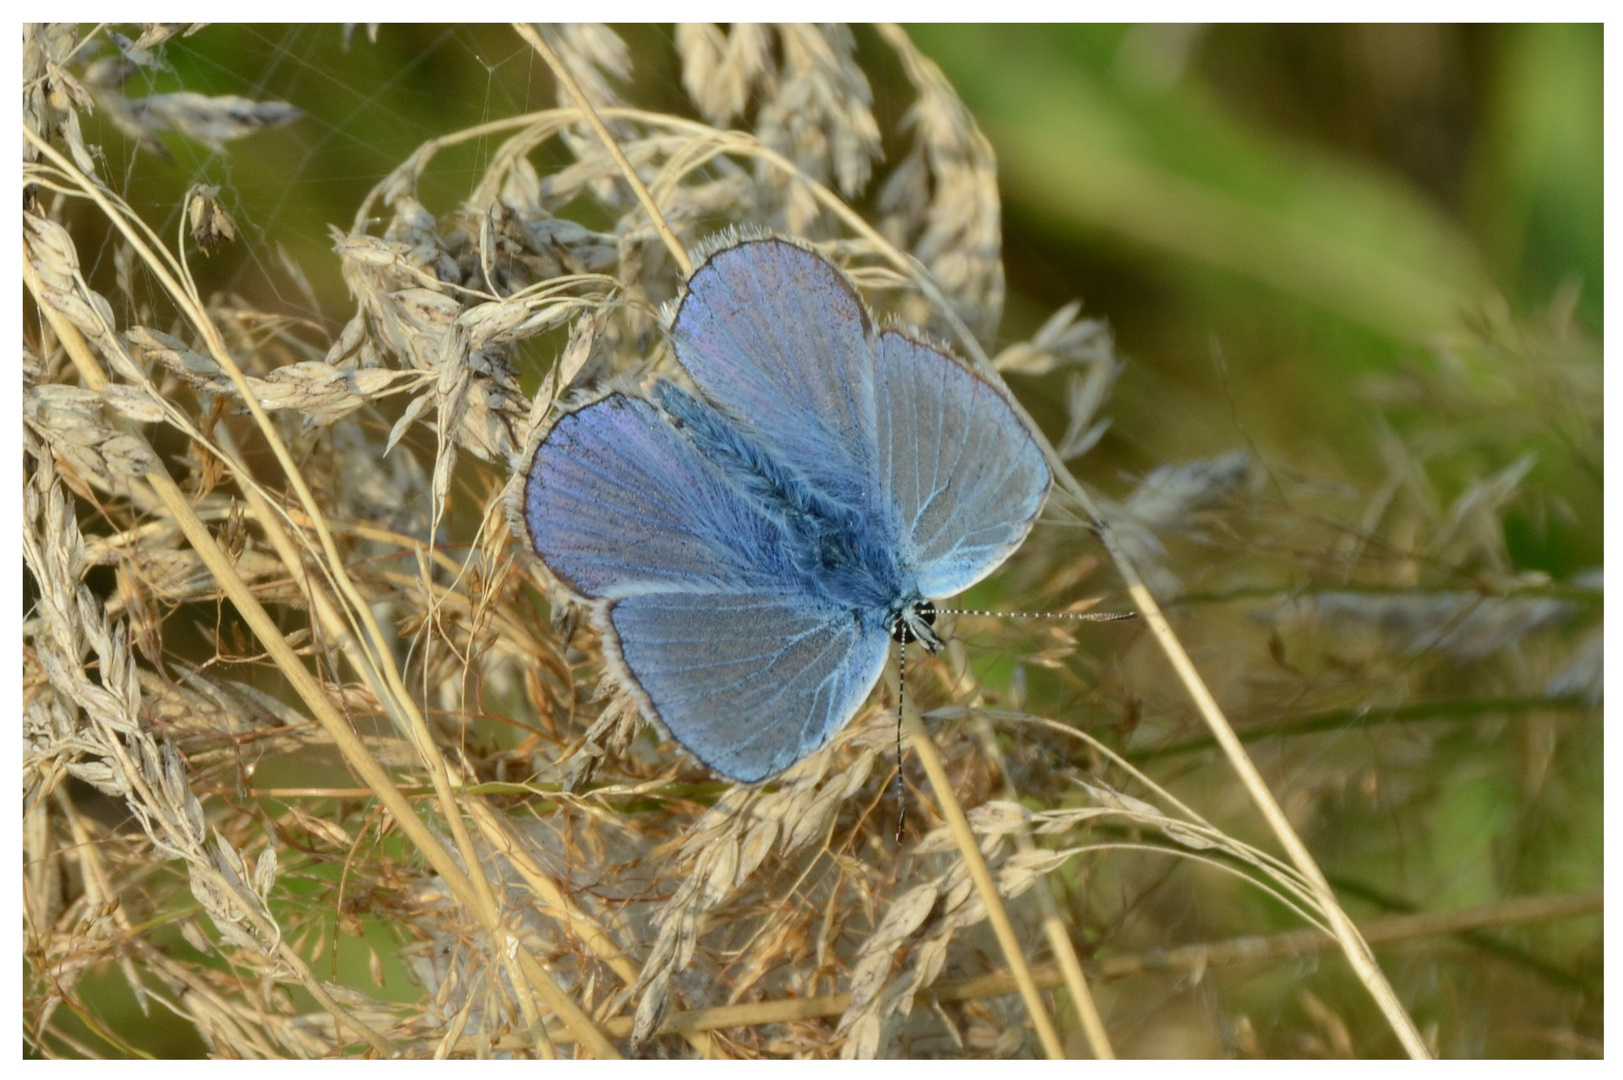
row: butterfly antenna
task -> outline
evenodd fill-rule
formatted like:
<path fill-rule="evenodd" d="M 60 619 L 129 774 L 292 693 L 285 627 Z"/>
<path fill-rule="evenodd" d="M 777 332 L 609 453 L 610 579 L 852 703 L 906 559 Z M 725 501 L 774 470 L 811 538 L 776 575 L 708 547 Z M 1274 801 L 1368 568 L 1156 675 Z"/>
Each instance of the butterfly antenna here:
<path fill-rule="evenodd" d="M 896 842 L 899 848 L 903 841 L 906 807 L 906 792 L 903 780 L 903 749 L 902 740 L 903 714 L 906 696 L 905 670 L 906 647 L 910 636 L 904 624 L 899 635 L 900 645 L 898 656 L 898 706 L 896 718 L 896 794 L 898 806 L 898 818 L 896 832 Z"/>
<path fill-rule="evenodd" d="M 1065 613 L 1000 611 L 939 608 L 941 614 L 1022 618 L 1068 619 L 1102 623 L 1134 619 L 1138 617 L 1137 611 Z"/>

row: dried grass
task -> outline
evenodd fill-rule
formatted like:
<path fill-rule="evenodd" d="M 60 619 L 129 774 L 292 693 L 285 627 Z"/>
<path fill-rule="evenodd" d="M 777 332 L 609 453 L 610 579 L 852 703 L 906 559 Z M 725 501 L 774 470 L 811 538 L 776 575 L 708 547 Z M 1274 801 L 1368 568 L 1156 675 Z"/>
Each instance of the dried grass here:
<path fill-rule="evenodd" d="M 934 799 L 910 789 L 908 839 L 896 849 L 892 708 L 877 698 L 827 750 L 759 788 L 722 784 L 644 727 L 631 700 L 604 680 L 600 645 L 513 541 L 504 508 L 546 411 L 563 397 L 670 364 L 656 312 L 677 290 L 680 269 L 616 163 L 571 103 L 429 141 L 377 186 L 333 244 L 356 314 L 333 339 L 283 316 L 196 293 L 187 259 L 232 243 L 237 229 L 207 188 L 185 196 L 190 237 L 167 247 L 106 185 L 77 118 L 95 103 L 143 147 L 163 128 L 217 146 L 294 115 L 285 104 L 181 93 L 130 101 L 118 89 L 177 28 L 154 27 L 101 59 L 66 26 L 25 32 L 25 280 L 38 316 L 25 333 L 23 547 L 32 603 L 24 629 L 25 1045 L 36 1054 L 135 1053 L 108 1024 L 86 1022 L 100 1050 L 61 1023 L 60 1006 L 94 1019 L 83 976 L 113 965 L 143 1011 L 161 1004 L 221 1057 L 689 1054 L 723 1057 L 1109 1052 L 1073 952 L 1066 977 L 1079 1018 L 1069 1022 L 1025 975 L 1025 997 L 931 995 L 942 979 L 983 975 L 1013 959 L 1132 940 L 1135 913 L 1077 901 L 1091 875 L 1109 875 L 1129 893 L 1177 859 L 1238 879 L 1318 928 L 1336 922 L 1311 874 L 1217 827 L 1084 728 L 1131 719 L 1147 650 L 1128 640 L 1107 660 L 1072 627 L 999 626 L 965 615 L 943 663 L 909 669 L 915 741 L 930 756 Z M 541 29 L 685 248 L 729 224 L 767 226 L 822 242 L 889 314 L 936 332 L 994 336 L 1004 295 L 995 164 L 988 144 L 938 69 L 894 27 L 880 30 L 918 94 L 902 125 L 911 147 L 879 185 L 877 228 L 844 204 L 869 186 L 880 135 L 850 32 L 832 28 L 682 27 L 675 36 L 683 83 L 702 122 L 625 106 L 630 51 L 603 26 Z M 1243 454 L 1159 471 L 1096 515 L 1161 599 L 1191 595 L 1176 568 L 1194 550 L 1207 594 L 1310 566 L 1319 581 L 1395 585 L 1402 595 L 1269 588 L 1255 613 L 1291 639 L 1350 634 L 1367 657 L 1345 686 L 1307 676 L 1283 686 L 1237 671 L 1219 690 L 1257 715 L 1423 692 L 1439 671 L 1512 650 L 1539 652 L 1497 690 L 1544 684 L 1557 699 L 1599 693 L 1596 650 L 1543 640 L 1599 603 L 1508 579 L 1498 519 L 1528 476 L 1520 462 L 1437 507 L 1420 464 L 1393 439 L 1391 483 L 1368 496 L 1317 498 Z M 1003 373 L 1071 372 L 1059 458 L 1081 458 L 1106 431 L 1101 413 L 1119 369 L 1107 328 L 1071 307 L 991 361 Z M 1097 587 L 1084 518 L 1060 506 L 1007 574 L 1023 603 L 1062 606 Z M 456 210 L 436 219 L 415 196 L 425 169 L 450 145 L 502 138 Z M 70 222 L 85 203 L 122 239 L 109 284 L 86 277 Z M 360 786 L 255 787 L 258 767 L 337 756 Z M 383 996 L 386 963 L 364 934 L 369 916 L 384 920 L 420 994 Z M 1305 1008 L 1337 1053 L 1382 1045 L 1315 998 Z M 1050 673 L 1074 704 L 1059 717 L 1026 712 L 1026 669 Z M 1117 745 L 1139 749 L 1184 736 L 1182 709 L 1161 707 Z M 367 950 L 375 994 L 336 977 L 341 936 Z M 1582 408 L 1581 371 L 1554 345 L 1541 375 Z M 729 1027 L 670 1022 L 685 1009 L 741 1009 Z M 962 638 L 1015 657 L 1014 675 L 994 677 Z M 559 215 L 588 198 L 615 223 L 598 231 Z M 538 350 L 558 355 L 533 395 L 521 383 Z M 844 992 L 841 1015 L 781 1008 Z M 572 162 L 542 175 L 531 155 L 556 144 Z M 1311 762 L 1289 768 L 1299 791 L 1318 782 Z"/>

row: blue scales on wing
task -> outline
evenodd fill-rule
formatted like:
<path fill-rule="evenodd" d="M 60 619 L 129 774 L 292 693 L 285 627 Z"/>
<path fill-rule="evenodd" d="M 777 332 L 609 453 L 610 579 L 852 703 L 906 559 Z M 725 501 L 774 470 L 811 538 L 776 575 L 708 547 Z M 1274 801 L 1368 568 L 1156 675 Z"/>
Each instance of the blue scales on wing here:
<path fill-rule="evenodd" d="M 846 613 L 819 610 L 797 595 L 649 594 L 614 602 L 608 609 L 612 646 L 635 681 L 634 689 L 680 743 L 716 772 L 750 783 L 775 775 L 822 747 L 847 722 L 872 689 L 888 653 L 888 635 L 881 629 L 864 629 Z"/>
<path fill-rule="evenodd" d="M 743 498 L 648 401 L 622 394 L 613 394 L 560 418 L 536 451 L 525 491 L 524 515 L 534 548 L 562 583 L 581 598 L 596 600 L 652 590 L 745 589 L 781 581 L 781 569 L 773 564 L 775 528 L 748 500 Z"/>
<path fill-rule="evenodd" d="M 895 331 L 885 331 L 875 341 L 875 406 L 878 473 L 882 492 L 900 515 L 901 532 L 912 548 L 906 554 L 924 596 L 953 596 L 988 575 L 1020 545 L 1040 512 L 1053 478 L 1038 446 L 1000 392 L 944 354 Z"/>
<path fill-rule="evenodd" d="M 591 604 L 611 663 L 647 714 L 714 770 L 747 782 L 773 776 L 821 747 L 854 716 L 877 680 L 896 627 L 907 626 L 928 645 L 925 597 L 949 597 L 988 574 L 1016 548 L 1032 526 L 1052 481 L 1044 459 L 1007 398 L 948 356 L 892 330 L 877 333 L 859 295 L 839 270 L 815 253 L 787 240 L 740 240 L 715 252 L 692 274 L 670 330 L 678 359 L 699 392 L 656 383 L 652 400 L 617 393 L 560 418 L 538 447 L 525 492 L 524 518 L 535 549 L 563 584 Z"/>
<path fill-rule="evenodd" d="M 821 492 L 855 506 L 870 506 L 874 487 L 871 323 L 861 300 L 841 273 L 817 254 L 780 239 L 746 240 L 713 253 L 691 276 L 671 328 L 678 359 L 705 396 L 778 450 L 783 459 L 797 465 Z"/>

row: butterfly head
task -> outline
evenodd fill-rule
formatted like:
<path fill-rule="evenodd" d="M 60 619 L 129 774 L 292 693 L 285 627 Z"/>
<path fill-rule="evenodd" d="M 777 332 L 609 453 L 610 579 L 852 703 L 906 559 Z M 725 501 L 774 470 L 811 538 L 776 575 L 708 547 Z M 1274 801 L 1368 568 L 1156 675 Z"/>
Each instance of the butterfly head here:
<path fill-rule="evenodd" d="M 933 629 L 937 614 L 934 604 L 928 599 L 917 598 L 902 605 L 890 624 L 891 637 L 904 645 L 912 641 L 917 641 L 931 654 L 938 652 L 942 646 L 942 641 Z"/>

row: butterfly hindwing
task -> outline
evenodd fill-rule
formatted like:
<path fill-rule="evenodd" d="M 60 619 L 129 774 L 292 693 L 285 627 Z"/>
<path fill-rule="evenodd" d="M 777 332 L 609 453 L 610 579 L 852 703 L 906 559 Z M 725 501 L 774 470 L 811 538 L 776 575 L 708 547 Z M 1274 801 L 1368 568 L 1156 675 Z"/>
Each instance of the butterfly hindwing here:
<path fill-rule="evenodd" d="M 814 608 L 803 597 L 781 594 L 659 593 L 626 598 L 608 605 L 603 623 L 612 651 L 642 703 L 689 751 L 719 773 L 751 783 L 776 774 L 820 748 L 846 723 L 872 690 L 889 650 L 885 633 L 862 630 L 847 613 Z"/>

